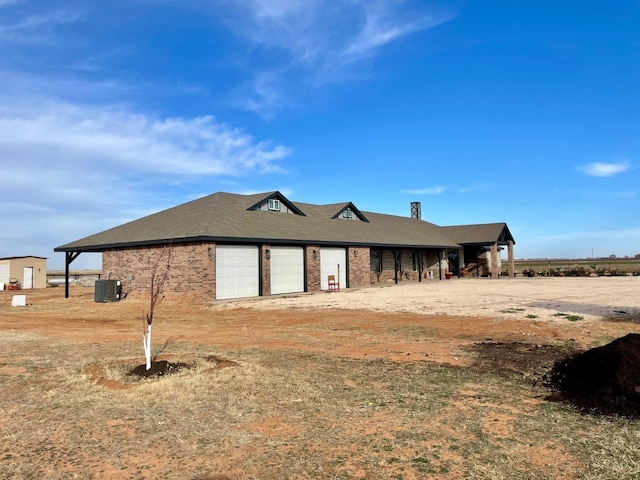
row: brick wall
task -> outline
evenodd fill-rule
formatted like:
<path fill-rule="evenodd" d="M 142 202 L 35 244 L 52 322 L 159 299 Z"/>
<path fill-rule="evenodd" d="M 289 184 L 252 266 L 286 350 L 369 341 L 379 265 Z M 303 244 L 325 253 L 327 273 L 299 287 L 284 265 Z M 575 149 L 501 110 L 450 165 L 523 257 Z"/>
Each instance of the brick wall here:
<path fill-rule="evenodd" d="M 347 250 L 349 269 L 349 281 L 348 283 L 350 288 L 366 286 L 371 283 L 370 276 L 371 261 L 370 258 L 370 248 L 366 247 L 351 247 Z"/>
<path fill-rule="evenodd" d="M 215 243 L 190 243 L 188 244 L 174 244 L 170 246 L 172 258 L 168 276 L 164 291 L 167 295 L 207 301 L 214 300 L 216 288 Z M 152 266 L 166 250 L 161 246 L 110 250 L 103 252 L 103 277 L 122 281 L 123 293 L 148 296 Z M 382 273 L 372 272 L 372 250 L 367 247 L 349 247 L 347 251 L 349 266 L 349 286 L 353 288 L 366 286 L 373 283 L 394 281 L 394 263 L 392 250 L 382 250 Z M 321 286 L 320 271 L 320 247 L 316 245 L 308 245 L 305 254 L 308 292 L 320 291 Z M 400 270 L 398 280 L 418 281 L 418 272 L 413 250 L 400 250 Z M 270 245 L 265 243 L 259 248 L 262 259 L 262 294 L 266 296 L 271 295 L 271 283 L 270 260 L 266 258 Z M 438 279 L 438 250 L 423 252 L 424 273 L 432 270 L 434 278 Z M 166 262 L 161 261 L 157 274 L 161 273 Z M 447 268 L 447 262 L 443 259 L 442 266 L 443 275 Z"/>
<path fill-rule="evenodd" d="M 168 247 L 157 246 L 126 249 L 117 249 L 104 251 L 102 256 L 103 278 L 108 278 L 121 280 L 123 293 L 137 295 L 148 295 L 150 291 L 151 274 L 153 266 L 163 253 L 165 255 L 171 250 L 171 261 L 168 275 L 164 290 L 167 294 L 174 294 L 210 300 L 215 299 L 215 244 L 209 243 L 191 243 L 182 245 L 174 244 Z M 165 257 L 160 261 L 156 274 L 163 274 L 166 264 Z M 213 253 L 209 255 L 209 248 Z"/>

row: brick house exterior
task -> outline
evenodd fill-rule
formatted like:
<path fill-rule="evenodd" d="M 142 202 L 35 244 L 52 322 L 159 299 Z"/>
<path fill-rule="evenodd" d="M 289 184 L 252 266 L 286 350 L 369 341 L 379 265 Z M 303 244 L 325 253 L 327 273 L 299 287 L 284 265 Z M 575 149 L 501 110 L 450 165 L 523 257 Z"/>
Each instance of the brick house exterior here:
<path fill-rule="evenodd" d="M 460 239 L 483 226 L 465 231 L 451 227 L 442 227 L 419 219 L 361 211 L 351 202 L 327 205 L 317 205 L 292 202 L 278 191 L 254 195 L 214 194 L 140 219 L 59 247 L 54 250 L 66 253 L 66 268 L 82 252 L 101 252 L 104 278 L 119 279 L 125 294 L 145 294 L 149 288 L 153 265 L 164 252 L 171 251 L 171 262 L 165 287 L 166 293 L 208 301 L 245 296 L 268 296 L 276 293 L 315 292 L 326 288 L 326 274 L 338 274 L 342 288 L 364 287 L 373 284 L 448 278 L 455 259 L 463 258 L 467 246 Z M 503 237 L 480 242 L 492 247 L 503 241 L 514 243 L 504 223 Z"/>

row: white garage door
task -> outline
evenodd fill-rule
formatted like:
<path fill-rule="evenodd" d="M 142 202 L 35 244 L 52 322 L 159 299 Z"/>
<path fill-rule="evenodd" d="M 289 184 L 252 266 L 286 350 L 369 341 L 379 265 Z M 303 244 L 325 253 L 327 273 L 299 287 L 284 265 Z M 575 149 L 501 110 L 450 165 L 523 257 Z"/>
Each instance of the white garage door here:
<path fill-rule="evenodd" d="M 304 262 L 303 249 L 300 247 L 271 247 L 271 254 L 270 264 L 271 272 L 271 294 L 302 292 L 304 291 Z"/>
<path fill-rule="evenodd" d="M 223 299 L 247 297 L 259 296 L 259 260 L 258 247 L 254 246 L 236 246 L 218 245 L 216 248 L 216 299 Z"/>
<path fill-rule="evenodd" d="M 9 283 L 10 279 L 10 263 L 8 262 L 0 262 L 0 283 Z"/>
<path fill-rule="evenodd" d="M 320 251 L 321 290 L 328 290 L 328 275 L 335 275 L 338 279 L 338 265 L 339 267 L 339 281 L 341 289 L 346 288 L 346 249 L 342 248 L 321 248 Z"/>

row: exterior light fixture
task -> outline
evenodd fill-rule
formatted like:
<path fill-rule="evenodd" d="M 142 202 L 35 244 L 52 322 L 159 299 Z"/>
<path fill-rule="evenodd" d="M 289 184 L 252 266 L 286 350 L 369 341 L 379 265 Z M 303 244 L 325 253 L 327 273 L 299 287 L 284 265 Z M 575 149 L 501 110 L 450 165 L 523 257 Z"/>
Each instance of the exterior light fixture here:
<path fill-rule="evenodd" d="M 270 259 L 271 257 L 271 253 L 270 249 L 266 249 L 265 254 L 266 259 Z"/>

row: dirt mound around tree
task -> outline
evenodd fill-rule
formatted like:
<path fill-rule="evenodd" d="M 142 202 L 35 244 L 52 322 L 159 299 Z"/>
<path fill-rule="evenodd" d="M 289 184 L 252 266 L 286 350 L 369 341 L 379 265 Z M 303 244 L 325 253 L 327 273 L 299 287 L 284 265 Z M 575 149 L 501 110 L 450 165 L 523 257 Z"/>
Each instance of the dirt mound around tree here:
<path fill-rule="evenodd" d="M 178 362 L 174 363 L 163 360 L 151 362 L 151 369 L 146 369 L 146 364 L 139 365 L 130 371 L 128 375 L 134 375 L 140 377 L 156 377 L 168 375 L 181 372 L 182 370 L 190 368 L 189 364 Z"/>
<path fill-rule="evenodd" d="M 570 403 L 585 412 L 608 415 L 618 415 L 633 418 L 640 418 L 640 334 L 629 334 L 606 345 L 577 354 L 556 362 L 548 378 L 548 386 L 557 393 L 549 398 Z"/>

